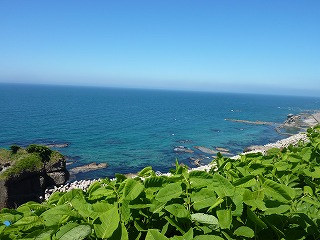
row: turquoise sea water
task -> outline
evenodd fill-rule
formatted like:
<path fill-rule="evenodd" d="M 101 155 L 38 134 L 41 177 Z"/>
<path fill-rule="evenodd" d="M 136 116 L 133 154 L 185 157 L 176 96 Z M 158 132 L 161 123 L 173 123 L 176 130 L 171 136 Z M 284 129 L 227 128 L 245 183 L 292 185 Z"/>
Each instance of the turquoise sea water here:
<path fill-rule="evenodd" d="M 152 90 L 138 90 L 56 86 L 0 84 L 0 148 L 7 148 L 14 143 L 25 147 L 31 143 L 48 144 L 69 143 L 68 147 L 57 149 L 70 159 L 73 163 L 69 168 L 92 162 L 108 162 L 109 168 L 85 173 L 80 173 L 73 177 L 77 179 L 105 177 L 112 177 L 116 173 L 134 173 L 149 165 L 162 172 L 168 171 L 173 165 L 176 158 L 181 162 L 191 165 L 190 157 L 208 157 L 201 162 L 208 163 L 213 159 L 197 150 L 193 146 L 204 146 L 209 148 L 220 147 L 228 148 L 232 153 L 241 153 L 244 147 L 255 144 L 265 144 L 285 137 L 275 132 L 274 126 L 254 125 L 225 121 L 226 118 L 267 121 L 280 123 L 284 121 L 289 113 L 299 113 L 303 111 L 320 109 L 320 98 L 213 93 L 162 91 Z M 181 145 L 196 151 L 191 154 L 181 154 L 174 152 L 174 148 Z"/>

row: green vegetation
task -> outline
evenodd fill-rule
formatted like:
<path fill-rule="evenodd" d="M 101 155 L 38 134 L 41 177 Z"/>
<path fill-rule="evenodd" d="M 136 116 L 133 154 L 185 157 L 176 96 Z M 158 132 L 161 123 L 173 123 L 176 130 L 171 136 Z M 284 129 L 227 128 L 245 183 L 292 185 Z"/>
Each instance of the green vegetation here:
<path fill-rule="evenodd" d="M 319 198 L 320 164 L 320 126 L 307 131 L 311 142 L 307 144 L 280 150 L 276 149 L 270 150 L 267 155 L 257 154 L 244 155 L 238 161 L 218 155 L 218 170 L 209 172 L 196 171 L 188 172 L 186 168 L 176 164 L 176 169 L 172 171 L 172 176 L 157 176 L 150 166 L 143 169 L 135 179 L 129 179 L 118 173 L 115 180 L 104 179 L 91 185 L 87 192 L 77 189 L 64 193 L 55 193 L 44 203 L 29 202 L 16 209 L 3 209 L 0 214 L 0 239 L 112 239 L 183 240 L 199 240 L 210 239 L 214 240 L 233 239 L 320 239 L 320 203 Z"/>
<path fill-rule="evenodd" d="M 44 163 L 49 162 L 55 162 L 61 159 L 62 155 L 58 152 L 52 150 L 45 146 L 32 144 L 25 149 L 18 146 L 14 145 L 10 147 L 10 151 L 5 149 L 0 149 L 0 164 L 4 165 L 5 164 L 11 164 L 8 168 L 0 174 L 0 179 L 6 179 L 15 176 L 19 175 L 26 172 L 33 172 L 40 171 L 44 167 Z"/>

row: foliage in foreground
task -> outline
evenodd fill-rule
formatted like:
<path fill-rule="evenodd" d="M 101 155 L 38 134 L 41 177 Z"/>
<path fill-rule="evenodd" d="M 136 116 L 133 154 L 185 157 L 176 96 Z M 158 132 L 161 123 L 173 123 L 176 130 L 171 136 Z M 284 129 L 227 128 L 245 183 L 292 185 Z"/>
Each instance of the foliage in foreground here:
<path fill-rule="evenodd" d="M 218 170 L 209 173 L 198 171 L 187 172 L 187 169 L 177 164 L 172 176 L 157 176 L 150 167 L 143 169 L 135 179 L 128 179 L 122 175 L 117 175 L 114 181 L 107 179 L 94 183 L 86 193 L 79 189 L 64 193 L 54 193 L 48 201 L 41 204 L 32 202 L 27 203 L 16 209 L 3 209 L 0 214 L 0 235 L 0 239 L 146 239 L 199 240 L 210 239 L 215 240 L 228 239 L 319 239 L 320 213 L 319 189 L 320 169 L 320 126 L 309 130 L 310 143 L 302 146 L 279 150 L 275 149 L 270 150 L 267 155 L 253 154 L 243 156 L 238 161 L 218 155 Z"/>

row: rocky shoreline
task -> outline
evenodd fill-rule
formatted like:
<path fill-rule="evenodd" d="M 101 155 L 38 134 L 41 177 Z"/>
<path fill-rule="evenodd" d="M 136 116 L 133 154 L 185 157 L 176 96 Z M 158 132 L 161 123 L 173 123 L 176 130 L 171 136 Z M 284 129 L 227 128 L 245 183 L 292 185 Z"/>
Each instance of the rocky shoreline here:
<path fill-rule="evenodd" d="M 266 151 L 272 148 L 282 148 L 287 147 L 291 145 L 295 146 L 301 142 L 307 143 L 309 140 L 305 131 L 300 133 L 296 134 L 287 138 L 280 140 L 274 143 L 270 143 L 262 146 L 251 146 L 249 150 L 241 154 L 244 154 L 260 152 L 264 154 Z M 45 194 L 46 201 L 50 196 L 52 194 L 57 191 L 61 192 L 65 192 L 74 189 L 81 189 L 84 191 L 86 191 L 92 183 L 99 181 L 101 179 L 95 179 L 91 180 L 83 180 L 71 182 L 65 184 L 58 187 L 54 187 L 49 189 L 46 189 Z M 217 166 L 214 162 L 207 165 L 200 166 L 195 168 L 191 168 L 190 171 L 198 170 L 201 171 L 208 171 Z M 157 175 L 164 175 L 169 176 L 169 173 L 165 173 L 157 172 Z M 236 159 L 240 157 L 240 155 L 237 155 L 230 158 Z M 131 177 L 135 177 L 134 173 Z"/>
<path fill-rule="evenodd" d="M 300 132 L 291 136 L 278 141 L 274 143 L 269 143 L 265 145 L 260 146 L 256 145 L 247 147 L 242 154 L 230 157 L 234 159 L 238 159 L 243 154 L 255 153 L 260 152 L 263 154 L 268 150 L 272 148 L 278 148 L 282 149 L 291 145 L 295 146 L 301 142 L 305 143 L 309 142 L 306 132 L 305 132 L 307 128 L 312 127 L 320 123 L 320 112 L 315 112 L 311 114 L 303 113 L 300 115 L 295 115 L 289 114 L 286 121 L 279 126 L 282 128 L 292 127 L 302 130 Z M 86 191 L 91 184 L 97 181 L 100 181 L 100 179 L 94 179 L 92 180 L 83 180 L 71 182 L 65 184 L 60 186 L 56 186 L 45 191 L 45 199 L 49 198 L 51 194 L 58 191 L 61 192 L 65 192 L 77 188 Z M 206 153 L 215 154 L 219 151 L 221 153 L 226 156 L 230 155 L 228 149 L 218 147 L 214 150 L 204 147 L 199 146 L 195 146 L 196 149 Z M 216 166 L 215 162 L 205 165 L 204 165 L 189 169 L 191 171 L 195 170 L 204 171 L 208 171 Z M 179 146 L 174 149 L 174 151 L 179 152 L 192 152 L 194 151 L 183 146 Z M 169 176 L 169 173 L 165 173 L 157 172 L 157 175 L 164 175 Z M 131 177 L 135 177 L 137 175 L 131 174 L 130 178 Z"/>

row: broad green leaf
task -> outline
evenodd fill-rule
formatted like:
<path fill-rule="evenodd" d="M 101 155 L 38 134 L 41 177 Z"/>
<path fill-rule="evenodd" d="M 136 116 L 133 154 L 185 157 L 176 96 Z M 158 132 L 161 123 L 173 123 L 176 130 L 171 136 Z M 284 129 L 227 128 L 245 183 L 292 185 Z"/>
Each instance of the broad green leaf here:
<path fill-rule="evenodd" d="M 52 239 L 52 235 L 55 233 L 55 229 L 49 228 L 43 230 L 42 229 L 33 231 L 31 233 L 24 237 L 24 239 L 41 240 L 50 240 Z"/>
<path fill-rule="evenodd" d="M 194 192 L 191 196 L 191 200 L 193 203 L 193 208 L 197 211 L 204 208 L 212 206 L 213 204 L 216 200 L 216 194 L 214 190 L 209 188 L 203 188 L 198 192 Z"/>
<path fill-rule="evenodd" d="M 114 240 L 129 240 L 129 238 L 127 230 L 124 224 L 122 223 L 120 224 L 119 224 L 118 228 L 114 231 L 111 237 L 107 239 Z"/>
<path fill-rule="evenodd" d="M 195 237 L 194 240 L 224 240 L 224 239 L 218 236 L 212 235 L 199 235 Z"/>
<path fill-rule="evenodd" d="M 145 240 L 170 240 L 162 234 L 156 229 L 149 229 L 147 234 Z"/>
<path fill-rule="evenodd" d="M 190 179 L 191 186 L 194 188 L 206 187 L 212 183 L 212 178 L 213 178 L 212 174 L 210 174 L 204 171 L 191 171 L 189 175 Z"/>
<path fill-rule="evenodd" d="M 72 190 L 67 192 L 63 194 L 61 198 L 59 200 L 57 204 L 57 205 L 61 205 L 65 203 L 71 202 L 73 198 L 78 197 L 78 198 L 82 198 L 84 197 L 83 195 L 83 191 L 80 189 L 72 189 Z"/>
<path fill-rule="evenodd" d="M 26 231 L 34 227 L 36 227 L 44 224 L 42 223 L 41 219 L 37 216 L 27 216 L 20 219 L 11 226 L 17 227 L 22 231 Z"/>
<path fill-rule="evenodd" d="M 181 234 L 185 234 L 185 232 L 182 225 L 183 225 L 182 223 L 175 220 L 175 219 L 168 217 L 170 216 L 165 216 L 164 218 L 174 227 L 179 231 L 180 231 Z"/>
<path fill-rule="evenodd" d="M 185 207 L 183 205 L 179 204 L 172 204 L 165 207 L 165 209 L 173 215 L 178 218 L 187 218 L 189 217 L 189 213 Z"/>
<path fill-rule="evenodd" d="M 93 212 L 93 208 L 91 204 L 87 202 L 83 199 L 74 198 L 71 202 L 72 207 L 85 219 L 91 216 Z"/>
<path fill-rule="evenodd" d="M 193 228 L 189 228 L 191 229 L 182 236 L 175 236 L 169 239 L 172 240 L 191 240 L 195 239 L 193 237 Z"/>
<path fill-rule="evenodd" d="M 302 200 L 300 201 L 303 201 L 309 203 L 318 207 L 320 207 L 320 202 L 318 201 L 316 201 L 309 197 L 304 197 L 300 199 Z"/>
<path fill-rule="evenodd" d="M 160 176 L 153 176 L 155 177 L 150 177 L 146 179 L 145 180 L 144 182 L 145 188 L 154 188 L 158 189 L 158 188 L 162 187 L 162 186 L 165 182 L 166 181 L 164 177 Z"/>
<path fill-rule="evenodd" d="M 127 223 L 129 221 L 131 214 L 131 209 L 129 207 L 129 202 L 131 201 L 125 200 L 122 203 L 122 204 L 119 210 L 120 210 L 121 217 L 121 221 L 125 223 Z"/>
<path fill-rule="evenodd" d="M 303 148 L 301 152 L 302 156 L 302 159 L 307 162 L 310 162 L 312 154 L 312 148 L 310 147 L 307 147 Z"/>
<path fill-rule="evenodd" d="M 290 205 L 280 205 L 280 206 L 272 208 L 267 208 L 264 213 L 266 215 L 277 214 L 281 214 L 286 212 L 289 211 L 290 207 Z"/>
<path fill-rule="evenodd" d="M 247 213 L 248 219 L 250 219 L 255 225 L 261 229 L 265 229 L 269 228 L 267 226 L 255 213 L 248 207 L 247 209 Z"/>
<path fill-rule="evenodd" d="M 243 202 L 246 204 L 255 208 L 257 208 L 264 211 L 266 208 L 264 200 L 263 202 L 264 196 L 263 191 L 257 191 L 251 192 L 250 190 L 246 189 L 245 190 L 243 196 Z"/>
<path fill-rule="evenodd" d="M 127 179 L 126 182 L 124 189 L 123 197 L 124 199 L 129 201 L 133 200 L 138 197 L 143 190 L 144 189 L 144 185 L 137 181 L 133 179 Z"/>
<path fill-rule="evenodd" d="M 249 187 L 254 186 L 257 182 L 254 175 L 249 175 L 244 177 L 243 177 L 234 182 L 233 183 L 234 186 Z"/>
<path fill-rule="evenodd" d="M 224 199 L 219 197 L 218 197 L 214 203 L 207 211 L 208 212 L 215 208 L 224 202 Z"/>
<path fill-rule="evenodd" d="M 304 172 L 307 176 L 317 179 L 320 178 L 320 167 L 316 166 L 315 166 L 313 171 L 308 170 L 310 169 L 305 169 Z"/>
<path fill-rule="evenodd" d="M 104 199 L 115 197 L 116 197 L 116 194 L 113 189 L 108 189 L 104 187 L 100 187 L 100 188 L 95 189 L 91 191 L 88 198 L 90 199 L 88 200 L 95 200 L 103 198 Z"/>
<path fill-rule="evenodd" d="M 63 215 L 78 216 L 78 214 L 77 213 L 73 211 L 72 207 L 68 204 L 66 204 L 62 205 L 56 206 L 48 210 L 42 214 L 41 215 L 41 216 L 54 215 Z"/>
<path fill-rule="evenodd" d="M 91 228 L 89 225 L 83 224 L 71 223 L 69 223 L 65 225 L 61 227 L 60 227 L 59 231 L 56 234 L 56 238 L 60 240 L 80 240 L 84 239 L 91 234 Z"/>
<path fill-rule="evenodd" d="M 233 195 L 232 200 L 236 208 L 236 209 L 232 211 L 232 215 L 235 216 L 241 216 L 243 211 L 243 196 L 245 189 L 243 188 L 236 187 L 234 197 Z"/>
<path fill-rule="evenodd" d="M 263 184 L 263 187 L 265 191 L 265 194 L 272 198 L 281 202 L 282 202 L 286 203 L 292 199 L 293 199 L 296 193 L 295 193 L 294 189 L 291 188 L 282 184 L 277 183 L 267 178 Z"/>
<path fill-rule="evenodd" d="M 139 172 L 138 175 L 140 177 L 146 177 L 155 176 L 155 174 L 151 166 L 148 166 L 146 167 Z"/>
<path fill-rule="evenodd" d="M 22 218 L 22 214 L 17 214 L 5 213 L 1 213 L 0 216 L 0 223 L 3 223 L 5 221 L 11 221 L 9 222 L 13 223 L 17 221 Z"/>
<path fill-rule="evenodd" d="M 303 187 L 303 191 L 305 195 L 313 196 L 313 190 L 309 185 L 308 187 L 307 185 Z"/>
<path fill-rule="evenodd" d="M 115 206 L 114 204 L 110 204 L 105 202 L 99 202 L 92 204 L 93 209 L 95 212 L 99 212 L 102 213 L 107 211 L 111 209 Z"/>
<path fill-rule="evenodd" d="M 221 209 L 223 210 L 218 210 L 216 211 L 219 222 L 219 225 L 221 229 L 229 229 L 231 225 L 232 221 L 231 209 Z"/>
<path fill-rule="evenodd" d="M 118 227 L 120 220 L 120 218 L 117 207 L 114 207 L 103 214 L 99 217 L 101 221 L 101 224 L 94 224 L 94 227 L 97 237 L 102 238 L 107 238 L 111 237 L 113 233 Z"/>
<path fill-rule="evenodd" d="M 177 183 L 172 183 L 167 185 L 164 187 L 160 189 L 155 198 L 157 201 L 162 202 L 166 202 L 174 198 L 175 198 L 179 197 L 182 193 L 182 189 L 181 184 L 180 182 L 175 182 Z"/>
<path fill-rule="evenodd" d="M 156 200 L 153 200 L 151 205 L 150 207 L 150 211 L 153 213 L 160 213 L 162 211 L 166 204 L 166 202 L 160 202 Z"/>
<path fill-rule="evenodd" d="M 224 177 L 216 173 L 216 174 L 213 175 L 212 187 L 213 185 L 214 189 L 218 195 L 218 196 L 222 198 L 226 196 L 233 196 L 234 194 L 235 189 L 233 185 Z"/>
<path fill-rule="evenodd" d="M 215 216 L 207 214 L 201 213 L 194 213 L 196 214 L 191 214 L 191 219 L 194 221 L 205 224 L 219 226 L 219 222 L 217 218 Z"/>
<path fill-rule="evenodd" d="M 57 191 L 58 192 L 55 192 L 51 195 L 47 201 L 48 204 L 57 204 L 60 199 L 64 194 L 65 193 L 61 192 Z"/>
<path fill-rule="evenodd" d="M 290 169 L 291 168 L 291 164 L 290 164 L 286 162 L 281 161 L 276 163 L 275 162 L 275 167 L 277 170 L 278 171 L 286 171 Z"/>
<path fill-rule="evenodd" d="M 254 236 L 254 231 L 250 228 L 246 226 L 241 226 L 235 230 L 234 234 L 237 236 L 244 237 L 253 238 Z"/>

